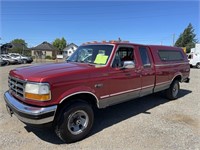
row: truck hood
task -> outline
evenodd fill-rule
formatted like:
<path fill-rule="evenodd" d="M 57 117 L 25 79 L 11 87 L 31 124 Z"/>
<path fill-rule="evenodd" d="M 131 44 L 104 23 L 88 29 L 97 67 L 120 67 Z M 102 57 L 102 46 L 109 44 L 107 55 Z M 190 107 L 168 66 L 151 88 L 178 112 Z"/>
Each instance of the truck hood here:
<path fill-rule="evenodd" d="M 41 82 L 45 80 L 45 79 L 58 77 L 61 76 L 65 76 L 71 74 L 77 74 L 82 73 L 87 70 L 89 70 L 94 67 L 87 64 L 71 63 L 57 63 L 53 64 L 49 64 L 33 66 L 23 67 L 15 69 L 10 72 L 10 75 L 23 80 L 33 81 L 37 82 Z"/>

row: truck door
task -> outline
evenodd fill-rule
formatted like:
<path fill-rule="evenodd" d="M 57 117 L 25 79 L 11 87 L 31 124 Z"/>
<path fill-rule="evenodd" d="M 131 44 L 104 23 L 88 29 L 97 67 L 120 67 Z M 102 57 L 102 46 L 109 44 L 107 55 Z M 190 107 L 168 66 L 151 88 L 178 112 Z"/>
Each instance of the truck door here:
<path fill-rule="evenodd" d="M 109 75 L 109 99 L 110 105 L 118 103 L 138 97 L 141 89 L 141 82 L 140 75 L 134 71 L 137 69 L 137 61 L 135 57 L 135 54 L 134 47 L 130 46 L 119 46 L 117 49 L 117 50 L 112 61 L 112 64 L 110 68 Z M 123 68 L 123 63 L 126 61 L 130 61 L 135 63 L 134 67 L 132 68 Z"/>
<path fill-rule="evenodd" d="M 141 80 L 142 87 L 140 95 L 141 96 L 147 95 L 153 93 L 153 90 L 155 82 L 155 69 L 154 69 L 152 57 L 151 57 L 149 48 L 144 46 L 139 46 L 139 52 L 141 60 L 141 65 L 142 63 L 141 70 L 141 76 L 142 82 Z"/>

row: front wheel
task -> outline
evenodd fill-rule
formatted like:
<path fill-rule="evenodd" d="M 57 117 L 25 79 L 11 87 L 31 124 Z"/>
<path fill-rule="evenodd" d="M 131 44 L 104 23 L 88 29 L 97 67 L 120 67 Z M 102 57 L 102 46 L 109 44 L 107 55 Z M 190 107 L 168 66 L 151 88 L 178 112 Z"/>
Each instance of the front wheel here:
<path fill-rule="evenodd" d="M 166 90 L 166 97 L 171 100 L 177 99 L 178 97 L 179 90 L 180 88 L 179 81 L 178 80 L 174 80 L 171 84 L 169 88 L 169 89 Z"/>
<path fill-rule="evenodd" d="M 75 102 L 75 103 L 67 107 L 62 111 L 59 120 L 58 118 L 58 122 L 55 128 L 55 131 L 59 138 L 64 141 L 64 142 L 69 143 L 75 142 L 80 140 L 87 136 L 91 129 L 93 124 L 94 116 L 93 111 L 90 105 L 84 102 Z"/>
<path fill-rule="evenodd" d="M 199 70 L 200 69 L 200 62 L 196 64 L 196 66 Z"/>
<path fill-rule="evenodd" d="M 6 65 L 10 65 L 10 62 L 8 61 L 6 61 Z"/>

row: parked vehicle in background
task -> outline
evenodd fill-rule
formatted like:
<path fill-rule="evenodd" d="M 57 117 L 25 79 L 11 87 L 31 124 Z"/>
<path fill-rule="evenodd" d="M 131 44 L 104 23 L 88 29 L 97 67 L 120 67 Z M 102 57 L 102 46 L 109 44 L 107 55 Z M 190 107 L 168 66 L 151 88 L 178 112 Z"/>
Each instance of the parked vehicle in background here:
<path fill-rule="evenodd" d="M 1 56 L 5 57 L 5 58 L 17 60 L 18 63 L 16 64 L 22 64 L 22 60 L 18 58 L 12 57 L 10 55 L 6 54 L 2 54 Z"/>
<path fill-rule="evenodd" d="M 17 59 L 21 59 L 22 63 L 26 64 L 27 63 L 32 63 L 33 61 L 34 60 L 30 57 L 16 53 L 9 53 L 10 54 L 7 54 L 13 58 Z"/>
<path fill-rule="evenodd" d="M 18 68 L 10 71 L 8 79 L 9 90 L 4 95 L 7 109 L 10 115 L 14 114 L 22 121 L 28 124 L 40 125 L 50 123 L 52 124 L 59 138 L 68 143 L 74 142 L 82 139 L 87 136 L 93 126 L 94 118 L 94 109 L 99 108 L 103 108 L 154 93 L 163 91 L 168 99 L 172 100 L 178 98 L 179 91 L 180 87 L 179 83 L 184 82 L 189 82 L 190 66 L 186 55 L 181 48 L 166 46 L 157 46 L 136 44 L 125 42 L 112 41 L 108 42 L 97 42 L 84 44 L 77 49 L 67 60 L 67 62 L 34 66 L 23 68 Z"/>
<path fill-rule="evenodd" d="M 10 57 L 6 55 L 0 55 L 1 58 L 5 61 L 6 61 L 7 65 L 9 65 L 12 64 L 10 65 L 18 64 L 18 60 L 17 59 L 13 59 Z"/>
<path fill-rule="evenodd" d="M 191 67 L 195 67 L 199 69 L 200 69 L 200 53 L 191 53 L 189 54 L 188 55 L 188 59 L 191 66 Z"/>
<path fill-rule="evenodd" d="M 14 59 L 18 61 L 18 64 L 22 64 L 23 63 L 22 59 L 10 56 L 11 55 L 6 55 L 12 59 Z"/>
<path fill-rule="evenodd" d="M 188 54 L 187 54 L 189 62 L 191 67 L 195 67 L 199 69 L 200 69 L 200 44 L 198 43 L 194 45 L 196 46 L 193 48 L 191 48 L 191 52 Z"/>
<path fill-rule="evenodd" d="M 0 56 L 0 66 L 4 66 L 8 63 L 5 61 L 4 61 Z"/>
<path fill-rule="evenodd" d="M 188 59 L 191 66 L 191 67 L 195 67 L 199 69 L 200 69 L 200 44 L 196 44 L 195 46 L 196 47 L 191 49 L 191 53 L 187 54 L 188 55 Z"/>

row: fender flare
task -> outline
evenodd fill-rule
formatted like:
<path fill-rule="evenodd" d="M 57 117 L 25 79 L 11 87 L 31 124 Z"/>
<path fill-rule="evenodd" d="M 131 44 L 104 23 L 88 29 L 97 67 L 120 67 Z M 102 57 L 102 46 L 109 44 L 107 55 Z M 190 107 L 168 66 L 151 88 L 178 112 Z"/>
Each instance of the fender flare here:
<path fill-rule="evenodd" d="M 172 79 L 170 84 L 173 82 L 176 77 L 181 76 L 181 78 L 180 82 L 182 82 L 183 78 L 183 76 L 181 72 L 176 72 L 178 73 L 175 73 L 173 78 Z"/>
<path fill-rule="evenodd" d="M 80 94 L 88 94 L 92 95 L 95 99 L 97 106 L 98 108 L 99 106 L 99 100 L 95 93 L 95 91 L 89 87 L 83 86 L 79 86 L 81 87 L 77 87 L 66 91 L 60 96 L 59 104 L 63 103 L 65 100 L 73 96 Z"/>

